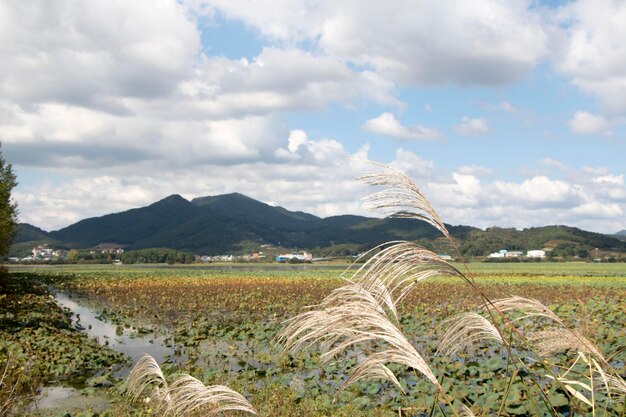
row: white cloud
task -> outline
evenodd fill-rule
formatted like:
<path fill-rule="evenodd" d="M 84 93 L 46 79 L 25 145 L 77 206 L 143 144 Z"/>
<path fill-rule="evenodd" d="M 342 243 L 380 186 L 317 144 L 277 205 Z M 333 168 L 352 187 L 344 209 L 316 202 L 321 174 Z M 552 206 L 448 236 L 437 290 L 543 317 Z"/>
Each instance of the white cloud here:
<path fill-rule="evenodd" d="M 548 52 L 548 38 L 538 13 L 530 7 L 533 2 L 525 0 L 503 3 L 492 0 L 481 0 L 470 3 L 458 1 L 453 3 L 420 1 L 414 2 L 395 0 L 379 3 L 352 0 L 340 2 L 324 1 L 313 2 L 298 0 L 287 2 L 275 0 L 263 0 L 250 7 L 246 0 L 205 0 L 205 4 L 220 10 L 227 18 L 240 20 L 260 31 L 268 38 L 280 43 L 291 44 L 307 40 L 317 42 L 322 51 L 356 64 L 373 68 L 382 76 L 397 82 L 427 85 L 450 83 L 460 85 L 500 85 L 520 79 Z"/>
<path fill-rule="evenodd" d="M 368 145 L 355 150 L 322 132 L 305 132 L 287 124 L 282 114 L 292 111 L 324 111 L 334 102 L 353 109 L 371 101 L 394 108 L 364 123 L 366 130 L 402 139 L 430 139 L 442 136 L 437 128 L 403 124 L 392 114 L 406 107 L 396 90 L 401 85 L 497 86 L 523 79 L 550 51 L 547 25 L 531 0 L 462 2 L 392 1 L 381 4 L 354 0 L 329 2 L 259 0 L 251 8 L 248 0 L 217 0 L 106 2 L 43 0 L 36 2 L 1 2 L 0 9 L 0 134 L 4 152 L 27 179 L 16 190 L 23 220 L 52 229 L 83 218 L 147 204 L 174 192 L 189 197 L 238 191 L 259 199 L 322 215 L 363 212 L 357 198 L 366 192 L 352 180 L 365 169 L 355 159 L 367 159 Z M 478 225 L 529 226 L 559 221 L 611 231 L 626 227 L 617 214 L 626 210 L 626 191 L 622 175 L 601 167 L 563 170 L 564 180 L 535 175 L 508 181 L 493 181 L 489 167 L 463 166 L 449 172 L 436 171 L 434 162 L 406 149 L 398 149 L 391 163 L 416 178 L 441 209 L 446 222 Z M 600 97 L 607 110 L 618 114 L 625 107 L 624 98 L 623 5 L 614 2 L 594 9 L 587 0 L 562 8 L 568 20 L 562 49 L 554 50 L 556 65 L 580 90 Z M 239 59 L 209 55 L 200 43 L 197 16 L 186 5 L 202 15 L 237 19 L 265 36 L 265 46 L 255 58 Z M 594 115 L 580 111 L 572 117 L 572 129 L 585 133 L 604 132 L 623 121 L 619 114 Z M 485 119 L 464 117 L 456 128 L 460 134 L 483 135 L 491 131 Z M 503 100 L 493 110 L 513 113 L 517 108 Z M 49 175 L 56 181 L 39 180 Z"/>
<path fill-rule="evenodd" d="M 19 109 L 15 111 L 13 120 L 0 125 L 0 135 L 4 137 L 5 151 L 10 154 L 14 163 L 18 165 L 66 166 L 78 169 L 92 169 L 98 166 L 134 165 L 141 162 L 160 160 L 168 165 L 195 164 L 207 162 L 220 163 L 265 158 L 271 155 L 277 145 L 285 140 L 287 129 L 275 116 L 249 116 L 233 119 L 173 119 L 153 117 L 148 114 L 121 116 L 64 104 L 45 104 L 35 108 L 30 112 Z"/>
<path fill-rule="evenodd" d="M 429 178 L 432 176 L 435 169 L 435 165 L 433 161 L 427 160 L 412 152 L 404 150 L 402 147 L 396 150 L 395 160 L 390 164 L 418 182 Z"/>
<path fill-rule="evenodd" d="M 86 170 L 124 165 L 144 166 L 158 162 L 167 167 L 208 163 L 224 164 L 281 157 L 275 151 L 286 140 L 288 129 L 280 117 L 282 112 L 298 110 L 318 110 L 333 102 L 348 103 L 363 99 L 402 107 L 393 94 L 394 84 L 371 71 L 355 71 L 339 59 L 290 47 L 266 47 L 253 60 L 208 56 L 201 49 L 197 22 L 185 6 L 174 0 L 165 0 L 155 5 L 148 1 L 95 3 L 78 1 L 0 4 L 0 58 L 0 137 L 16 165 L 37 166 L 62 166 Z"/>
<path fill-rule="evenodd" d="M 365 124 L 363 125 L 364 129 L 373 133 L 390 136 L 400 139 L 434 139 L 439 138 L 441 134 L 438 129 L 433 128 L 429 128 L 419 125 L 404 126 L 397 120 L 393 114 L 389 113 L 384 113 L 375 118 L 367 120 Z"/>
<path fill-rule="evenodd" d="M 517 201 L 518 203 L 528 207 L 535 207 L 539 206 L 548 207 L 565 207 L 574 205 L 581 201 L 584 197 L 583 193 L 580 187 L 572 185 L 564 181 L 556 180 L 552 180 L 545 176 L 538 176 L 533 178 L 525 180 L 520 184 L 510 182 L 496 181 L 492 184 L 492 189 L 501 196 L 505 197 L 509 201 Z"/>
<path fill-rule="evenodd" d="M 454 127 L 459 134 L 471 136 L 480 136 L 485 135 L 491 131 L 488 125 L 486 120 L 482 118 L 472 118 L 464 116 L 459 124 Z"/>
<path fill-rule="evenodd" d="M 599 219 L 614 218 L 623 216 L 623 211 L 621 207 L 616 203 L 606 204 L 594 201 L 594 202 L 585 203 L 572 209 L 571 211 L 573 214 L 585 216 L 587 218 L 601 218 Z"/>
<path fill-rule="evenodd" d="M 567 123 L 573 132 L 579 134 L 594 134 L 607 131 L 612 125 L 603 115 L 596 115 L 583 111 L 577 111 Z"/>
<path fill-rule="evenodd" d="M 432 200 L 436 208 L 441 208 L 445 210 L 463 208 L 468 210 L 481 205 L 481 196 L 483 192 L 483 188 L 479 179 L 473 175 L 462 174 L 454 172 L 450 181 L 429 182 L 427 185 L 427 194 Z M 449 219 L 444 221 L 449 222 Z"/>
<path fill-rule="evenodd" d="M 462 175 L 469 175 L 478 177 L 485 176 L 489 176 L 494 174 L 493 170 L 485 167 L 474 165 L 469 166 L 461 166 L 455 171 Z"/>
<path fill-rule="evenodd" d="M 19 2 L 3 2 L 0 6 L 0 59 L 3 63 L 0 69 L 0 95 L 21 105 L 49 101 L 61 101 L 73 104 L 107 108 L 113 111 L 125 111 L 120 99 L 125 97 L 146 98 L 167 95 L 175 89 L 179 81 L 188 76 L 200 44 L 199 34 L 194 22 L 187 18 L 185 8 L 175 1 L 122 3 L 116 2 L 88 2 L 73 0 L 69 1 Z"/>
<path fill-rule="evenodd" d="M 555 56 L 554 62 L 557 68 L 572 79 L 572 83 L 586 93 L 595 95 L 601 99 L 607 111 L 622 113 L 626 110 L 626 46 L 622 40 L 626 38 L 626 4 L 618 1 L 603 0 L 599 2 L 595 0 L 579 0 L 564 7 L 559 17 L 566 27 L 564 44 Z"/>
<path fill-rule="evenodd" d="M 561 46 L 554 57 L 554 62 L 559 71 L 571 77 L 572 83 L 585 93 L 593 94 L 601 99 L 606 111 L 613 113 L 622 113 L 626 111 L 626 45 L 623 41 L 626 37 L 626 3 L 608 0 L 578 0 L 562 8 L 559 18 L 564 27 L 565 37 Z"/>
<path fill-rule="evenodd" d="M 612 184 L 623 185 L 624 183 L 624 175 L 622 174 L 620 175 L 611 175 L 601 176 L 593 179 L 592 181 L 596 183 L 603 183 Z"/>

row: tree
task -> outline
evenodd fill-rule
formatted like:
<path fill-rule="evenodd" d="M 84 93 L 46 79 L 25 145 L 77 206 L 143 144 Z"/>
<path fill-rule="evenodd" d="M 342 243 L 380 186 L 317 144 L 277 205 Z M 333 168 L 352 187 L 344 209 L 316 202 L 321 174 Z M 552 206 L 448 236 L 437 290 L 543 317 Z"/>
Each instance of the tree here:
<path fill-rule="evenodd" d="M 11 243 L 16 233 L 17 217 L 17 204 L 11 200 L 11 191 L 17 184 L 16 177 L 12 170 L 12 165 L 5 162 L 0 148 L 0 258 L 4 257 L 8 254 Z"/>

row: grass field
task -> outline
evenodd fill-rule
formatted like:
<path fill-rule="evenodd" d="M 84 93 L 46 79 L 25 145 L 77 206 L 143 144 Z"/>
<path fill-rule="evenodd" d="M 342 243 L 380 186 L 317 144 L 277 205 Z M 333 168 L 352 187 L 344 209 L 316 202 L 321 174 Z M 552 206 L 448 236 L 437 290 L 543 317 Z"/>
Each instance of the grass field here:
<path fill-rule="evenodd" d="M 14 287 L 21 289 L 7 298 L 23 296 L 31 287 L 43 292 L 46 287 L 32 287 L 37 282 L 74 294 L 109 321 L 142 334 L 158 333 L 165 336 L 179 356 L 162 365 L 166 373 L 186 372 L 205 382 L 226 384 L 238 390 L 251 401 L 263 416 L 339 416 L 343 415 L 392 416 L 405 409 L 404 415 L 427 415 L 432 408 L 435 391 L 428 383 L 400 366 L 391 365 L 407 395 L 389 383 L 374 379 L 361 382 L 336 395 L 347 374 L 359 361 L 349 353 L 329 365 L 322 364 L 316 346 L 292 356 L 283 353 L 275 338 L 285 320 L 321 300 L 342 282 L 339 278 L 345 267 L 317 270 L 209 270 L 197 268 L 97 267 L 71 266 L 13 270 Z M 468 265 L 478 284 L 492 299 L 513 295 L 535 298 L 547 305 L 569 324 L 596 342 L 618 373 L 625 375 L 626 268 L 621 264 L 556 263 L 485 264 Z M 451 314 L 480 307 L 476 297 L 464 283 L 447 278 L 434 278 L 419 285 L 401 305 L 399 324 L 414 346 L 423 353 L 446 388 L 458 398 L 465 398 L 477 415 L 495 415 L 507 390 L 507 401 L 501 415 L 535 415 L 528 403 L 531 381 L 522 377 L 507 389 L 508 364 L 504 350 L 489 343 L 447 359 L 437 354 L 435 342 L 446 326 L 441 325 Z M 150 404 L 129 404 L 114 390 L 109 415 L 149 415 Z M 564 393 L 542 380 L 547 393 L 565 416 L 573 410 Z M 614 402 L 601 404 L 609 415 L 619 415 L 624 404 Z M 102 352 L 89 359 L 81 351 L 77 355 L 91 364 L 108 356 Z M 578 413 L 592 415 L 580 403 Z M 6 324 L 9 312 L 5 310 L 0 320 Z M 54 370 L 55 355 L 46 358 Z M 52 375 L 49 380 L 59 380 L 64 375 Z M 63 336 L 58 342 L 61 346 L 70 336 Z M 563 361 L 571 361 L 573 355 L 563 355 Z M 18 345 L 20 336 L 12 335 Z M 18 349 L 13 345 L 2 349 Z M 87 347 L 92 343 L 82 339 Z"/>

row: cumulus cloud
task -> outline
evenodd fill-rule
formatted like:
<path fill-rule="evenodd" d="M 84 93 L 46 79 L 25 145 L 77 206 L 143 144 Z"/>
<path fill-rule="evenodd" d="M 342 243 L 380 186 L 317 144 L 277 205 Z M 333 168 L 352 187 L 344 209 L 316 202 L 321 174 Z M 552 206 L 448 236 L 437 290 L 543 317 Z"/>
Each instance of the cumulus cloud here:
<path fill-rule="evenodd" d="M 400 123 L 392 113 L 384 113 L 375 118 L 367 120 L 363 126 L 364 129 L 370 132 L 382 135 L 390 136 L 399 139 L 435 139 L 441 137 L 441 132 L 435 128 L 429 128 L 419 125 L 415 125 L 405 126 Z"/>
<path fill-rule="evenodd" d="M 185 5 L 174 0 L 166 0 L 155 5 L 148 1 L 98 3 L 78 1 L 42 1 L 28 4 L 14 3 L 0 5 L 0 60 L 0 139 L 5 145 L 5 151 L 16 165 L 66 167 L 76 170 L 108 167 L 118 169 L 122 165 L 171 167 L 206 163 L 225 164 L 256 160 L 270 161 L 286 139 L 289 130 L 280 113 L 297 110 L 318 110 L 333 102 L 345 103 L 361 99 L 399 106 L 403 105 L 393 95 L 394 84 L 371 71 L 356 71 L 338 58 L 290 47 L 267 47 L 251 60 L 208 55 L 202 50 L 196 19 Z"/>
<path fill-rule="evenodd" d="M 364 212 L 357 199 L 367 191 L 353 180 L 363 172 L 369 149 L 366 144 L 356 151 L 322 132 L 303 131 L 288 123 L 284 113 L 295 111 L 322 111 L 335 103 L 352 108 L 372 102 L 393 108 L 366 122 L 364 129 L 400 139 L 432 139 L 442 135 L 437 128 L 402 124 L 392 113 L 406 107 L 396 89 L 404 85 L 500 86 L 522 79 L 550 52 L 563 61 L 554 65 L 583 91 L 599 97 L 610 112 L 624 109 L 624 85 L 622 5 L 613 3 L 587 11 L 591 3 L 584 0 L 563 8 L 563 37 L 550 37 L 540 11 L 531 0 L 459 2 L 408 2 L 396 0 L 380 4 L 351 0 L 343 2 L 293 0 L 289 3 L 263 0 L 250 7 L 248 0 L 215 0 L 110 2 L 39 1 L 0 3 L 0 137 L 5 155 L 25 176 L 15 195 L 21 207 L 21 219 L 52 230 L 86 217 L 145 205 L 174 192 L 190 197 L 236 191 L 292 209 L 309 211 L 322 216 Z M 401 147 L 388 162 L 415 177 L 448 222 L 456 224 L 522 226 L 561 222 L 609 231 L 626 227 L 618 214 L 626 210 L 626 191 L 622 174 L 600 167 L 567 170 L 568 178 L 534 175 L 503 181 L 492 180 L 488 167 L 464 166 L 444 172 L 431 160 Z M 240 60 L 211 54 L 201 44 L 197 21 L 217 15 L 242 22 L 264 36 L 265 47 L 255 56 Z M 575 113 L 571 127 L 583 133 L 604 132 L 621 120 L 620 115 Z M 483 135 L 491 131 L 486 119 L 465 117 L 455 128 L 460 134 Z M 495 106 L 497 111 L 516 112 L 516 108 L 504 100 Z M 551 50 L 549 41 L 562 39 L 562 49 Z M 52 176 L 54 181 L 31 179 Z"/>
<path fill-rule="evenodd" d="M 624 183 L 624 175 L 622 174 L 620 175 L 607 175 L 594 178 L 592 181 L 596 183 L 605 183 L 610 184 L 623 185 Z"/>
<path fill-rule="evenodd" d="M 604 0 L 599 2 L 595 0 L 578 0 L 562 8 L 558 18 L 564 29 L 563 43 L 556 49 L 554 64 L 558 70 L 570 77 L 572 82 L 582 91 L 600 98 L 606 111 L 613 113 L 622 113 L 626 111 L 626 46 L 622 40 L 626 37 L 626 3 Z"/>
<path fill-rule="evenodd" d="M 557 207 L 570 206 L 577 203 L 582 200 L 583 194 L 581 189 L 564 181 L 556 180 L 552 180 L 545 176 L 538 176 L 533 178 L 525 180 L 520 184 L 500 181 L 495 181 L 492 185 L 493 189 L 501 195 L 506 197 L 510 201 L 516 201 L 520 204 L 528 206 Z"/>
<path fill-rule="evenodd" d="M 482 118 L 472 118 L 465 116 L 461 120 L 461 122 L 454 127 L 456 132 L 463 135 L 472 136 L 480 136 L 485 135 L 491 131 L 488 125 L 486 120 Z"/>
<path fill-rule="evenodd" d="M 607 133 L 612 124 L 604 117 L 605 116 L 592 114 L 584 111 L 577 111 L 567 123 L 573 132 L 579 134 L 594 134 L 602 132 Z"/>
<path fill-rule="evenodd" d="M 145 98 L 165 95 L 173 91 L 181 80 L 189 75 L 200 44 L 200 38 L 195 23 L 187 18 L 184 6 L 171 0 L 155 3 L 143 1 L 123 4 L 112 2 L 53 1 L 39 2 L 3 2 L 0 6 L 0 42 L 3 46 L 0 55 L 3 64 L 0 68 L 0 96 L 24 106 L 38 102 L 55 101 L 105 108 L 116 111 L 124 111 L 123 98 Z"/>
<path fill-rule="evenodd" d="M 396 152 L 395 159 L 391 163 L 392 166 L 401 171 L 413 179 L 418 183 L 429 178 L 433 175 L 435 169 L 435 165 L 433 161 L 427 160 L 412 152 L 404 150 L 403 148 L 399 148 Z"/>
<path fill-rule="evenodd" d="M 394 0 L 379 4 L 352 0 L 339 3 L 330 1 L 310 2 L 303 0 L 296 0 L 286 4 L 276 0 L 263 0 L 252 9 L 245 0 L 205 0 L 204 4 L 221 12 L 228 18 L 241 20 L 277 42 L 288 43 L 314 40 L 327 53 L 357 64 L 374 68 L 378 73 L 397 82 L 427 85 L 450 83 L 460 85 L 500 85 L 520 79 L 548 52 L 548 37 L 541 23 L 540 17 L 531 6 L 532 2 L 524 0 L 502 3 L 492 0 L 483 0 L 471 3 L 456 2 L 452 8 L 449 3 L 420 1 L 416 3 Z"/>
<path fill-rule="evenodd" d="M 207 119 L 190 120 L 153 118 L 148 115 L 121 116 L 64 104 L 44 104 L 31 111 L 17 110 L 13 120 L 0 126 L 0 135 L 4 138 L 5 150 L 15 164 L 59 166 L 90 169 L 100 165 L 114 166 L 159 160 L 169 165 L 196 164 L 206 162 L 223 163 L 260 158 L 271 155 L 273 150 L 286 136 L 287 129 L 276 117 L 250 116 L 215 120 Z"/>

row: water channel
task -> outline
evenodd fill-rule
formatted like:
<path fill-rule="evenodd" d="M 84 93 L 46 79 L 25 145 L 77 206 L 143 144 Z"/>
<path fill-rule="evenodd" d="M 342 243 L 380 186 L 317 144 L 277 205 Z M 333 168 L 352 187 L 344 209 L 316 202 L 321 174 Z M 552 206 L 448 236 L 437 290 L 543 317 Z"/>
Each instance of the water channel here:
<path fill-rule="evenodd" d="M 164 337 L 153 334 L 138 334 L 135 330 L 125 328 L 103 320 L 97 311 L 87 306 L 86 300 L 72 297 L 69 293 L 56 292 L 52 289 L 56 301 L 59 305 L 72 311 L 72 326 L 80 329 L 90 337 L 96 339 L 99 343 L 125 355 L 131 359 L 133 365 L 145 354 L 152 355 L 159 364 L 175 357 L 175 348 L 167 343 Z M 73 387 L 60 386 L 43 387 L 35 403 L 35 408 L 40 410 L 70 408 L 78 405 L 83 406 L 90 405 L 94 407 L 102 406 L 108 402 L 108 398 L 102 395 L 93 397 L 88 397 L 81 395 L 79 390 Z M 129 366 L 119 367 L 113 376 L 122 378 L 126 376 L 130 370 Z"/>

